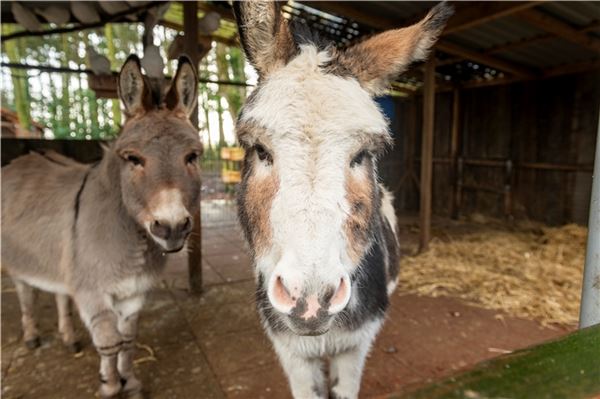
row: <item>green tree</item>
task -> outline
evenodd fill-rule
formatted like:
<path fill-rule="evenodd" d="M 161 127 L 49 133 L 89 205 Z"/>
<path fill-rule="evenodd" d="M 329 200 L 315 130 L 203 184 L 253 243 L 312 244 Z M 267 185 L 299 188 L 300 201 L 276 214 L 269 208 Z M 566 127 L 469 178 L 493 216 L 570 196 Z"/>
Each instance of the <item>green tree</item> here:
<path fill-rule="evenodd" d="M 14 93 L 16 111 L 21 125 L 26 129 L 31 129 L 31 119 L 29 103 L 30 98 L 28 76 L 26 71 L 18 70 L 11 67 L 11 76 Z M 20 52 L 20 44 L 22 39 L 7 41 L 4 46 L 4 50 L 8 58 L 11 63 L 22 63 L 22 60 Z M 4 35 L 14 32 L 13 26 L 6 24 L 2 24 L 2 32 Z"/>

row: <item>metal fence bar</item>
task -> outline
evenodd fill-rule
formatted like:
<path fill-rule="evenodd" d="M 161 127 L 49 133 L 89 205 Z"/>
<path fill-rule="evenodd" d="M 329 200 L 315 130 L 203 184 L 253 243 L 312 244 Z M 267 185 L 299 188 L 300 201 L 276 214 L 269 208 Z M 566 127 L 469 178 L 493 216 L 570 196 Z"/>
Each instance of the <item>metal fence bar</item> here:
<path fill-rule="evenodd" d="M 590 213 L 588 227 L 587 249 L 583 281 L 579 328 L 583 328 L 600 323 L 600 121 L 599 119 L 596 145 L 595 160 L 592 185 L 592 191 L 590 205 Z"/>

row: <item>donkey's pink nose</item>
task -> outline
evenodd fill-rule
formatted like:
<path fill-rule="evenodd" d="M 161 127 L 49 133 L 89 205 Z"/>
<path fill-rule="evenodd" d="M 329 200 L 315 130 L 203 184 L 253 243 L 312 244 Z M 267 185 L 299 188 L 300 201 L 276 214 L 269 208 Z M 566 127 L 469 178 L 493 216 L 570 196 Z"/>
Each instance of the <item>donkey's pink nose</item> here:
<path fill-rule="evenodd" d="M 318 296 L 315 294 L 309 296 L 306 300 L 306 309 L 304 313 L 299 317 L 301 317 L 305 320 L 307 320 L 314 317 L 317 317 L 319 309 L 322 307 L 319 303 Z"/>

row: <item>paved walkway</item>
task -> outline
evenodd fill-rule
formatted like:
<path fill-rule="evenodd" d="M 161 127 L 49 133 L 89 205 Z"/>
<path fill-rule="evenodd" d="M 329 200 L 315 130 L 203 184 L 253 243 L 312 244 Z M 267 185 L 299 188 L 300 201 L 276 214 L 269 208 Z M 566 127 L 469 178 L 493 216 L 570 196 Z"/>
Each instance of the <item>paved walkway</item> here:
<path fill-rule="evenodd" d="M 249 260 L 239 229 L 233 227 L 204 230 L 204 273 L 206 290 L 200 298 L 187 295 L 185 260 L 182 254 L 175 255 L 170 261 L 164 286 L 151 294 L 141 318 L 136 368 L 150 398 L 290 398 L 287 383 L 272 349 L 259 324 L 253 301 L 254 280 Z M 567 330 L 542 328 L 534 322 L 506 317 L 493 311 L 476 308 L 450 298 L 427 298 L 404 294 L 399 290 L 394 296 L 388 319 L 369 356 L 362 385 L 361 397 L 368 398 L 399 390 L 409 390 L 434 378 L 451 373 L 502 353 L 565 334 Z M 53 298 L 44 292 L 39 295 L 39 325 L 42 335 L 42 347 L 29 352 L 20 341 L 20 317 L 16 295 L 10 280 L 2 275 L 2 398 L 92 398 L 98 382 L 98 359 L 91 346 L 89 337 L 79 324 L 78 332 L 85 346 L 82 354 L 72 355 L 62 347 L 56 329 L 56 312 Z"/>

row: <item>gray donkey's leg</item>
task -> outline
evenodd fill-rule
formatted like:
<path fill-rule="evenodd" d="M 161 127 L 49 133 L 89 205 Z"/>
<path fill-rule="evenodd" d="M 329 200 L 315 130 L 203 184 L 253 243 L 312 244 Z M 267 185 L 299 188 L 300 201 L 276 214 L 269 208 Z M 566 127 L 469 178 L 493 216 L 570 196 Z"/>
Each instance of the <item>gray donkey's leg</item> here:
<path fill-rule="evenodd" d="M 75 353 L 79 352 L 81 349 L 80 343 L 77 341 L 73 326 L 71 305 L 70 296 L 63 294 L 56 294 L 56 300 L 58 315 L 58 328 L 64 345 L 71 351 Z"/>
<path fill-rule="evenodd" d="M 24 342 L 29 349 L 33 349 L 40 346 L 40 340 L 34 316 L 34 303 L 36 294 L 33 287 L 20 280 L 13 278 L 20 305 L 22 317 L 22 325 L 24 336 Z"/>
<path fill-rule="evenodd" d="M 144 296 L 139 295 L 127 298 L 116 303 L 115 307 L 118 313 L 118 329 L 121 335 L 123 344 L 118 356 L 118 367 L 119 373 L 125 384 L 123 390 L 130 395 L 140 394 L 142 387 L 142 383 L 134 376 L 133 363 L 133 357 L 135 350 L 135 341 L 137 333 L 137 325 L 139 316 L 139 312 L 144 302 Z"/>
<path fill-rule="evenodd" d="M 83 296 L 75 296 L 75 300 L 79 309 L 82 319 L 89 330 L 91 334 L 93 343 L 100 357 L 100 386 L 99 393 L 101 397 L 109 397 L 116 396 L 121 390 L 122 385 L 117 366 L 117 357 L 122 345 L 122 341 L 121 336 L 117 328 L 117 317 L 113 310 L 103 302 L 103 294 L 90 294 Z"/>

